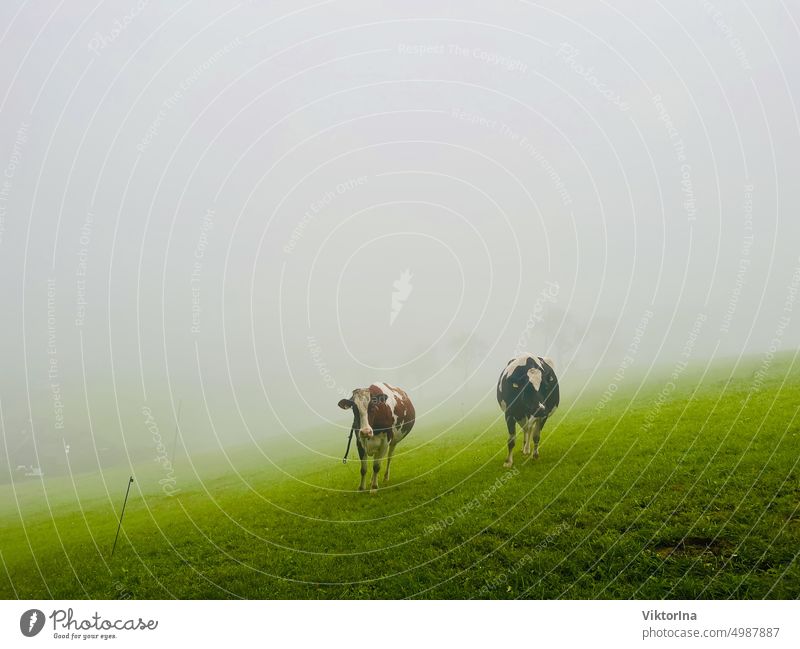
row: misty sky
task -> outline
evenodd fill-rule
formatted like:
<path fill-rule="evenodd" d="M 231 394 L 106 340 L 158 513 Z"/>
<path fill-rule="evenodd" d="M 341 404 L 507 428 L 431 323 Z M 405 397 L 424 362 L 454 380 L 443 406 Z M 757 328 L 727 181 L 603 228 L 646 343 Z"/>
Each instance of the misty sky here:
<path fill-rule="evenodd" d="M 800 266 L 800 124 L 798 120 L 800 16 L 788 3 L 628 2 L 399 2 L 107 2 L 88 4 L 14 1 L 0 5 L 0 167 L 0 255 L 2 315 L 0 397 L 5 430 L 12 446 L 33 430 L 40 443 L 92 448 L 91 432 L 108 443 L 146 449 L 152 442 L 141 409 L 151 407 L 164 431 L 172 430 L 179 401 L 186 447 L 288 436 L 328 425 L 336 436 L 350 423 L 335 404 L 342 395 L 378 379 L 402 385 L 431 420 L 462 404 L 463 395 L 492 396 L 497 374 L 520 347 L 554 356 L 563 381 L 620 364 L 635 338 L 634 365 L 672 364 L 694 329 L 693 360 L 793 348 L 800 344 L 800 326 L 781 326 Z"/>

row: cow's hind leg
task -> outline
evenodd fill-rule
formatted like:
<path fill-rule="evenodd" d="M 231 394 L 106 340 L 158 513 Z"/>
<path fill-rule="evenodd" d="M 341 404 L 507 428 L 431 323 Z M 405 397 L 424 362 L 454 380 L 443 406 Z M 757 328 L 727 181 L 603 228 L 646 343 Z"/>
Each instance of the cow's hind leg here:
<path fill-rule="evenodd" d="M 532 428 L 533 446 L 533 453 L 532 457 L 535 459 L 539 459 L 539 452 L 538 450 L 541 432 L 547 419 L 545 416 L 545 418 L 537 419 L 535 421 Z"/>
<path fill-rule="evenodd" d="M 367 456 L 365 450 L 359 441 L 357 441 L 357 447 L 360 459 L 360 473 L 361 477 L 360 482 L 359 491 L 364 491 L 366 487 L 367 461 Z"/>
<path fill-rule="evenodd" d="M 389 446 L 387 458 L 386 463 L 386 467 L 384 475 L 384 483 L 388 483 L 390 478 L 390 465 L 396 445 L 396 443 L 391 443 Z"/>
<path fill-rule="evenodd" d="M 530 446 L 531 436 L 533 428 L 533 420 L 529 419 L 524 422 L 522 426 L 524 434 L 524 440 L 522 453 L 525 457 L 530 454 Z"/>
<path fill-rule="evenodd" d="M 513 450 L 515 445 L 516 433 L 516 423 L 513 418 L 508 417 L 506 420 L 509 436 L 507 445 L 508 451 L 508 456 L 503 466 L 506 468 L 512 467 L 513 463 Z"/>

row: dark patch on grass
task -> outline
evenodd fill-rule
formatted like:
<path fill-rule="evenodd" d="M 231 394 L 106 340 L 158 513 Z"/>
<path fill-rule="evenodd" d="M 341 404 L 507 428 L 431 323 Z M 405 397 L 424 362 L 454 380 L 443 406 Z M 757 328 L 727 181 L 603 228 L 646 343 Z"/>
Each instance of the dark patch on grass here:
<path fill-rule="evenodd" d="M 674 557 L 699 557 L 704 555 L 723 556 L 730 547 L 729 543 L 723 540 L 697 536 L 688 536 L 677 541 L 663 542 L 655 546 L 654 552 L 663 558 Z"/>

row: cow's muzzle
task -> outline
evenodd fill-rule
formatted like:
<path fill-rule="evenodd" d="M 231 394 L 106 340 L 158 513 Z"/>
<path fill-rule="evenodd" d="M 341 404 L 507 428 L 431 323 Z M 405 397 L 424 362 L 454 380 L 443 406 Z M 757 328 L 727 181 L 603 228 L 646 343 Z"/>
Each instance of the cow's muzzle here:
<path fill-rule="evenodd" d="M 367 438 L 371 438 L 374 436 L 374 432 L 372 428 L 362 428 L 359 432 L 361 436 L 362 437 Z"/>

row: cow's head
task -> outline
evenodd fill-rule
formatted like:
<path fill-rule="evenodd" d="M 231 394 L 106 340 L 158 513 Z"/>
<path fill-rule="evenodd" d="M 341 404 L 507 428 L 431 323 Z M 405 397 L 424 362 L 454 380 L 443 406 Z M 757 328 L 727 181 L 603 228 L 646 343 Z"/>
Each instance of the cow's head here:
<path fill-rule="evenodd" d="M 542 368 L 537 365 L 533 359 L 529 359 L 525 365 L 518 365 L 506 378 L 506 383 L 511 403 L 516 403 L 525 410 L 528 416 L 536 416 L 545 410 L 544 390 L 542 389 L 543 375 Z"/>
<path fill-rule="evenodd" d="M 352 409 L 354 414 L 354 419 L 353 428 L 357 430 L 362 438 L 370 438 L 374 436 L 374 431 L 370 424 L 370 416 L 379 405 L 387 400 L 387 394 L 381 394 L 373 395 L 368 388 L 353 390 L 352 395 L 350 399 L 343 399 L 338 402 L 339 407 L 343 409 Z"/>

